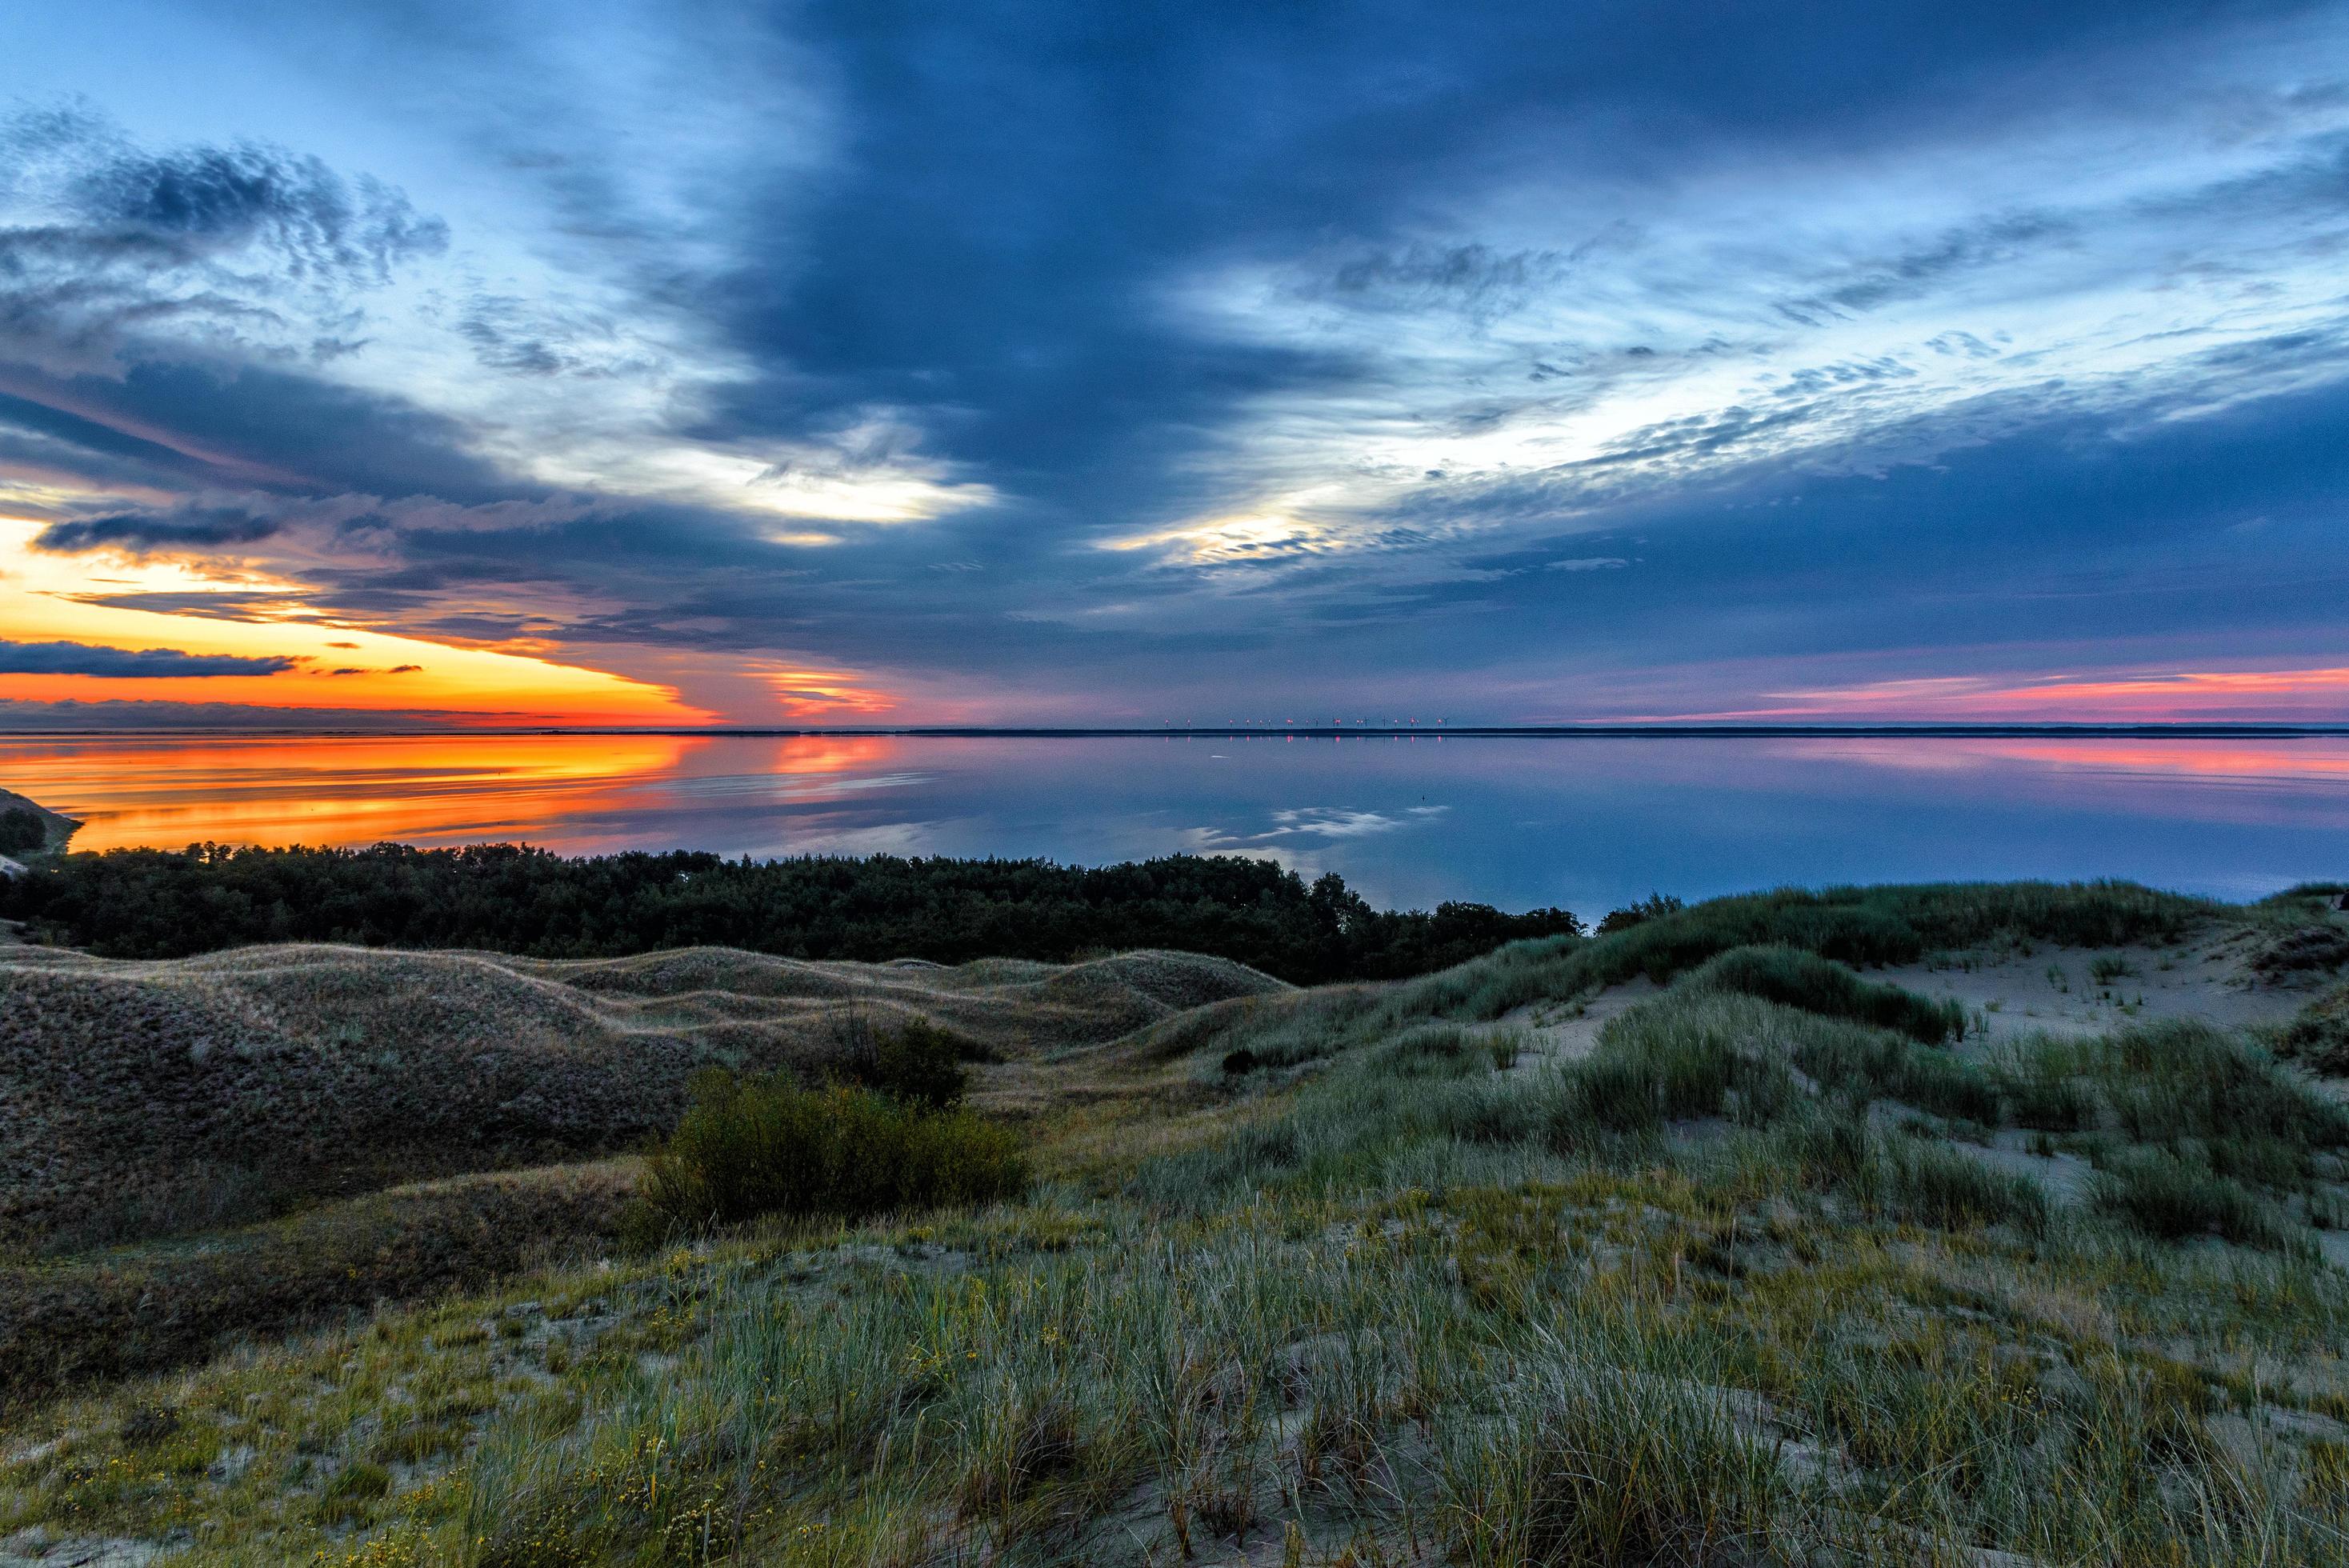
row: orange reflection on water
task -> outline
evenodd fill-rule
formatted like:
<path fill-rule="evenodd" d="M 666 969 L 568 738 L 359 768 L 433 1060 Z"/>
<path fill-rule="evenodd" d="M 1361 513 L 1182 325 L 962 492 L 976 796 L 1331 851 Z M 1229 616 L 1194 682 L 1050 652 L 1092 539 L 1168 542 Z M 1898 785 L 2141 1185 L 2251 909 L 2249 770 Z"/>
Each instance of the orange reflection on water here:
<path fill-rule="evenodd" d="M 2019 763 L 2047 769 L 2085 770 L 2209 781 L 2349 782 L 2349 739 L 2306 738 L 2254 740 L 2029 738 L 1841 738 L 1785 742 L 1790 751 L 1907 770 L 1944 772 Z"/>
<path fill-rule="evenodd" d="M 85 822 L 73 845 L 82 851 L 198 842 L 347 845 L 394 841 L 416 843 L 577 841 L 570 823 L 656 813 L 708 769 L 713 742 L 704 737 L 456 735 L 368 738 L 109 738 L 0 742 L 0 784 Z M 757 776 L 820 779 L 885 764 L 894 742 L 870 738 L 807 738 L 765 742 L 753 758 Z M 738 751 L 728 762 L 736 770 L 747 760 Z"/>

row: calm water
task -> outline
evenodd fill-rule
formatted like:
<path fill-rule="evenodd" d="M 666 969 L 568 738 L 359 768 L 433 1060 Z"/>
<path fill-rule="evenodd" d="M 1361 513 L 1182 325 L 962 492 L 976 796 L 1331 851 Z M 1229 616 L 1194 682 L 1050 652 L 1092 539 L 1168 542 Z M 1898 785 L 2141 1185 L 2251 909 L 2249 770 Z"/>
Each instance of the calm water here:
<path fill-rule="evenodd" d="M 427 737 L 393 738 L 0 740 L 0 783 L 86 820 L 78 848 L 217 841 L 336 843 L 524 841 L 568 852 L 684 847 L 764 856 L 815 852 L 1040 856 L 1092 864 L 1182 851 L 1266 855 L 1309 874 L 1333 868 L 1376 902 L 1407 906 L 1462 897 L 1515 908 L 1554 903 L 1590 914 L 1654 889 L 1697 896 L 1787 883 L 1959 878 L 2127 876 L 2170 888 L 2245 898 L 2308 878 L 2349 876 L 2349 741 L 1635 738 L 1075 739 Z"/>

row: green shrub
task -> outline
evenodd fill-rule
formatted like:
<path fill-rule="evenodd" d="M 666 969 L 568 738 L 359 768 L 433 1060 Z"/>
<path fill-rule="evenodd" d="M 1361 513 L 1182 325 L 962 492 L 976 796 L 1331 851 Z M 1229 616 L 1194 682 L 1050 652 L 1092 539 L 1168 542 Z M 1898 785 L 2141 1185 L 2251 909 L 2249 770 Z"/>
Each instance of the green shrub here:
<path fill-rule="evenodd" d="M 1494 1056 L 1484 1041 L 1458 1025 L 1430 1025 L 1409 1029 L 1378 1050 L 1371 1064 L 1373 1070 L 1396 1078 L 1463 1078 L 1488 1072 L 1494 1067 Z"/>
<path fill-rule="evenodd" d="M 1965 1009 L 1955 1001 L 1937 1002 L 1898 986 L 1867 982 L 1844 965 L 1785 945 L 1737 947 L 1707 961 L 1690 978 L 1689 985 L 1747 995 L 1826 1016 L 1851 1019 L 1897 1030 L 1926 1044 L 1938 1044 L 1964 1033 Z"/>
<path fill-rule="evenodd" d="M 642 1193 L 650 1213 L 674 1225 L 732 1222 L 769 1214 L 865 1214 L 894 1210 L 981 1202 L 1019 1194 L 1029 1179 L 1026 1161 L 1012 1131 L 962 1110 L 940 1110 L 846 1085 L 809 1091 L 778 1076 L 741 1080 L 712 1071 L 696 1078 L 693 1102 L 674 1135 L 650 1156 Z"/>
<path fill-rule="evenodd" d="M 1959 1148 L 1925 1138 L 1878 1131 L 1859 1116 L 1823 1114 L 1790 1121 L 1775 1134 L 1778 1147 L 1815 1189 L 1847 1189 L 1874 1214 L 1948 1229 L 2007 1222 L 2036 1233 L 2047 1225 L 2051 1208 L 2044 1190 L 2027 1176 L 2000 1170 Z"/>
<path fill-rule="evenodd" d="M 2003 1103 L 1998 1086 L 1977 1068 L 1941 1050 L 1923 1047 L 1889 1030 L 1835 1021 L 1819 1021 L 1792 1031 L 1787 1049 L 1795 1063 L 1825 1090 L 1857 1104 L 1886 1098 L 1939 1115 L 1984 1124 L 1997 1123 Z"/>
<path fill-rule="evenodd" d="M 1549 1141 L 1563 1152 L 1579 1146 L 1588 1132 L 1633 1133 L 1657 1130 L 1664 1121 L 1657 1077 L 1645 1063 L 1624 1057 L 1608 1057 L 1588 1060 L 1565 1075 L 1564 1092 L 1557 1098 L 1549 1129 Z M 1718 1093 L 1703 1109 L 1709 1113 L 1718 1109 Z"/>
<path fill-rule="evenodd" d="M 2076 1048 L 2041 1041 L 2019 1043 L 2007 1048 L 1991 1066 L 1991 1077 L 2003 1098 L 2007 1119 L 2020 1127 L 2042 1131 L 2070 1132 L 2092 1129 L 2098 1121 L 2102 1102 L 2095 1089 L 2077 1073 Z"/>
<path fill-rule="evenodd" d="M 911 1103 L 944 1110 L 960 1103 L 967 1090 L 969 1074 L 962 1062 L 977 1053 L 968 1041 L 918 1017 L 880 1026 L 860 1009 L 846 1016 L 836 1028 L 841 1072 L 851 1083 Z"/>
<path fill-rule="evenodd" d="M 2118 954 L 2100 954 L 2089 961 L 2088 971 L 2091 981 L 2101 986 L 2109 986 L 2117 980 L 2137 976 L 2139 972 L 2132 963 Z"/>
<path fill-rule="evenodd" d="M 1970 947 L 1995 940 L 2045 941 L 2070 946 L 2117 946 L 2143 941 L 2172 941 L 2230 907 L 2125 882 L 1949 883 L 1778 891 L 1719 899 L 1678 911 L 1658 909 L 1591 942 L 1579 963 L 1585 984 L 1609 985 L 1643 974 L 1660 984 L 1725 951 L 1745 945 L 1784 944 L 1854 965 L 1909 963 L 1932 949 Z"/>
<path fill-rule="evenodd" d="M 1673 895 L 1652 893 L 1649 898 L 1613 910 L 1604 916 L 1597 928 L 1597 934 L 1606 935 L 1627 930 L 1651 920 L 1679 913 L 1686 907 L 1684 901 Z"/>

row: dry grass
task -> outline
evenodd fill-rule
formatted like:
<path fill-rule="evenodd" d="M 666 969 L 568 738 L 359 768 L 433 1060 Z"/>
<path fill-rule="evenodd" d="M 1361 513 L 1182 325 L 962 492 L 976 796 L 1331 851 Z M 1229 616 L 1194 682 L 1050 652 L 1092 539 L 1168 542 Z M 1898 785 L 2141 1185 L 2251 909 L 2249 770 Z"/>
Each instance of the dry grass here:
<path fill-rule="evenodd" d="M 976 1102 L 1019 1110 L 1041 1179 L 1021 1202 L 872 1219 L 771 1222 L 654 1255 L 613 1253 L 26 1410 L 0 1429 L 0 1524 L 57 1542 L 175 1543 L 191 1565 L 250 1565 L 929 1564 L 1584 1565 L 1801 1563 L 2220 1568 L 2342 1560 L 2349 1525 L 2349 1277 L 2321 1260 L 2313 1198 L 2340 1187 L 2349 1131 L 2317 1090 L 2233 1034 L 2163 1026 L 1968 1058 L 1853 1017 L 1682 982 L 1609 1020 L 1588 1058 L 1518 1059 L 1486 1022 L 1535 997 L 1570 1007 L 1598 977 L 1692 953 L 1732 925 L 1700 905 L 1681 933 L 1526 946 L 1407 985 L 1213 999 L 1102 1044 L 994 1042 Z M 1894 893 L 1857 902 L 1947 923 L 2106 939 L 2146 901 L 2026 889 Z M 2214 1219 L 2165 1239 L 2170 1207 L 2140 1181 L 2135 1213 L 2106 1189 L 2155 1159 L 2253 1190 L 2293 1244 L 2238 1244 Z M 2106 1171 L 2077 1202 L 2044 1190 L 2016 1143 L 2043 1138 Z M 1040 987 L 1054 978 L 1010 965 L 972 983 Z M 1831 913 L 1818 941 L 1838 945 L 1857 928 Z"/>
<path fill-rule="evenodd" d="M 289 1219 L 209 1237 L 202 1245 L 123 1247 L 47 1262 L 0 1265 L 0 1409 L 94 1380 L 150 1373 L 202 1358 L 229 1343 L 277 1333 L 455 1288 L 476 1288 L 617 1234 L 636 1172 L 631 1161 L 462 1177 L 401 1188 L 312 1210 Z"/>

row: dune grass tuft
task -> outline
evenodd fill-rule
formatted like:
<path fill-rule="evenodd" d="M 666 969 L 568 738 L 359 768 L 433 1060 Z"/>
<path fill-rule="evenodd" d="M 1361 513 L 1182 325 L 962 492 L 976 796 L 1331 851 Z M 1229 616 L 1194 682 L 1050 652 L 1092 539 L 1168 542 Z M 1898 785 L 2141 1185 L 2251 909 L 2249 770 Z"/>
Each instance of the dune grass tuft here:
<path fill-rule="evenodd" d="M 2349 1076 L 2349 983 L 2334 987 L 2309 1003 L 2280 1033 L 2277 1039 L 2278 1052 L 2305 1063 L 2311 1069 L 2333 1077 Z"/>
<path fill-rule="evenodd" d="M 2215 1172 L 2206 1165 L 2167 1150 L 2137 1148 L 2117 1151 L 2107 1159 L 2097 1181 L 2097 1202 L 2151 1236 L 2172 1241 L 2215 1234 L 2232 1242 L 2266 1249 L 2308 1251 L 2310 1242 L 2304 1228 L 2294 1224 L 2240 1181 Z"/>
<path fill-rule="evenodd" d="M 1845 965 L 1807 952 L 1783 944 L 1733 948 L 1704 963 L 1687 978 L 1691 985 L 1752 995 L 1823 1016 L 1846 1018 L 1898 1031 L 1926 1045 L 1937 1045 L 1964 1034 L 1966 1016 L 1962 1006 L 1953 1001 L 1937 1002 L 1900 987 L 1866 981 Z"/>

